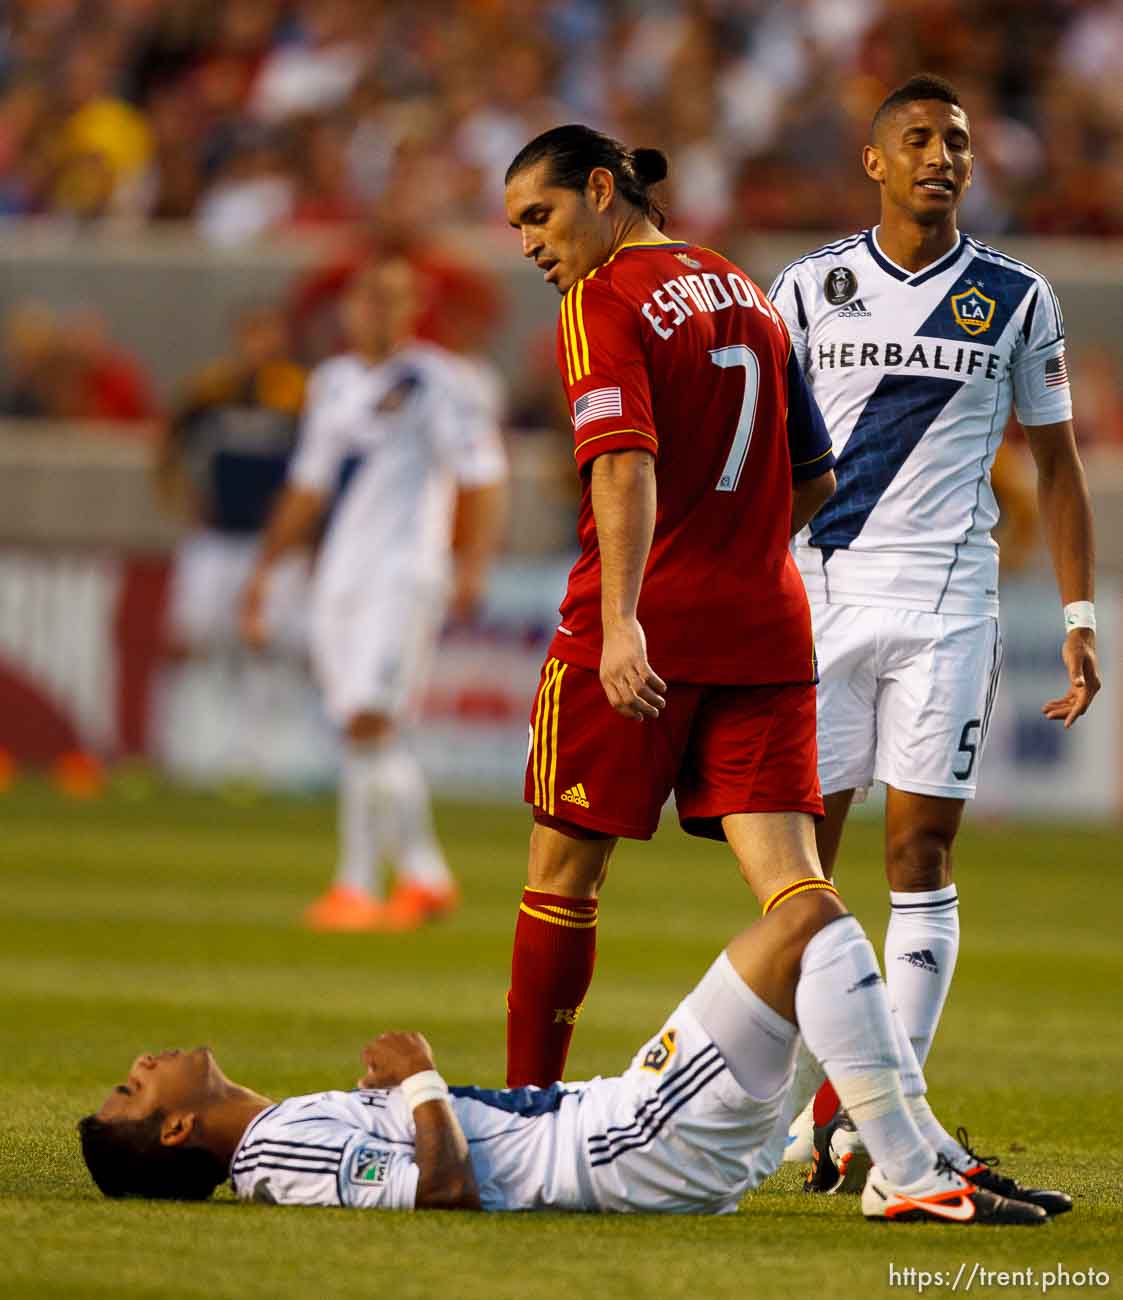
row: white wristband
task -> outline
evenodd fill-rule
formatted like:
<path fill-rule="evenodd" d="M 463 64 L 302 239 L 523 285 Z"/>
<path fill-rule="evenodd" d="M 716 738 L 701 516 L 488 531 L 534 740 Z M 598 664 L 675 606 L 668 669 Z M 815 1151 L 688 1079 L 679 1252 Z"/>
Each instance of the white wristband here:
<path fill-rule="evenodd" d="M 448 1086 L 437 1070 L 426 1070 L 414 1074 L 402 1080 L 399 1086 L 411 1110 L 427 1102 L 435 1100 L 449 1100 Z"/>
<path fill-rule="evenodd" d="M 1095 607 L 1092 601 L 1081 600 L 1068 603 L 1063 607 L 1064 624 L 1066 633 L 1076 628 L 1086 628 L 1094 632 L 1096 628 Z"/>

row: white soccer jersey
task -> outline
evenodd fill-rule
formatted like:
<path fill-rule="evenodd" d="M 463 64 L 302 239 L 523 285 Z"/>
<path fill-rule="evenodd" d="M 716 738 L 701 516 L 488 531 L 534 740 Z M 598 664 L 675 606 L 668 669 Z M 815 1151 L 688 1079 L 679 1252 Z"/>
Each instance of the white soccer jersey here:
<path fill-rule="evenodd" d="M 507 469 L 494 407 L 470 365 L 430 344 L 412 343 L 377 365 L 347 353 L 321 364 L 311 376 L 299 443 L 290 470 L 291 483 L 336 496 L 316 571 L 317 600 L 331 604 L 370 592 L 372 574 L 391 582 L 439 583 L 447 577 L 455 487 L 479 487 L 500 481 Z"/>
<path fill-rule="evenodd" d="M 1023 425 L 1052 424 L 1072 417 L 1061 310 L 1049 283 L 1030 267 L 965 235 L 942 259 L 914 274 L 899 267 L 881 251 L 874 228 L 816 250 L 784 268 L 769 292 L 783 316 L 832 438 L 838 487 L 834 496 L 796 540 L 795 554 L 813 603 L 860 604 L 959 614 L 997 614 L 998 552 L 990 534 L 998 516 L 989 473 L 1012 406 Z"/>
<path fill-rule="evenodd" d="M 717 1049 L 684 1003 L 636 1056 L 625 1075 L 579 1083 L 509 1089 L 453 1088 L 451 1104 L 467 1139 L 483 1209 L 493 1211 L 548 1210 L 725 1213 L 735 1209 L 741 1195 L 777 1168 L 786 1131 L 785 1094 L 764 1103 L 750 1098 L 737 1086 Z M 327 1093 L 290 1098 L 263 1112 L 248 1127 L 232 1159 L 231 1184 L 240 1199 L 273 1203 L 412 1210 L 420 1172 L 414 1160 L 415 1129 L 412 1114 L 399 1089 Z"/>

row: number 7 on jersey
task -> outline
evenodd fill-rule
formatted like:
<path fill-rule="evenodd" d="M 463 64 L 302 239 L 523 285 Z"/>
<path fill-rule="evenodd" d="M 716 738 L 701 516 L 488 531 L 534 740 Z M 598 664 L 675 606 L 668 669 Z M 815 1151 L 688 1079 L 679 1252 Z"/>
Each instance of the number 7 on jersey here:
<path fill-rule="evenodd" d="M 760 378 L 760 366 L 756 354 L 747 345 L 737 344 L 711 350 L 710 355 L 712 363 L 721 368 L 743 367 L 745 372 L 744 392 L 737 426 L 729 453 L 715 489 L 720 492 L 734 492 L 737 488 L 751 441 L 756 412 Z"/>

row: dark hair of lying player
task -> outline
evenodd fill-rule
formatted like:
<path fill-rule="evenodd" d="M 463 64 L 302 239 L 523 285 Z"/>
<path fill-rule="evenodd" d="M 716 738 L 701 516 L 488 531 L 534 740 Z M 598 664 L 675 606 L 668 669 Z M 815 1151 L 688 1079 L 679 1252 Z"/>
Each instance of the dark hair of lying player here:
<path fill-rule="evenodd" d="M 570 124 L 553 128 L 539 135 L 520 150 L 507 169 L 505 183 L 521 172 L 546 159 L 549 163 L 548 185 L 584 193 L 591 173 L 599 167 L 612 173 L 618 193 L 661 229 L 665 223 L 665 213 L 651 191 L 668 175 L 668 162 L 665 154 L 655 148 L 640 148 L 630 151 L 617 140 L 584 125 Z"/>
<path fill-rule="evenodd" d="M 77 1125 L 84 1160 L 95 1184 L 108 1198 L 139 1197 L 157 1199 L 206 1200 L 228 1176 L 228 1164 L 204 1146 L 169 1146 L 160 1141 L 166 1113 L 158 1109 L 142 1120 L 102 1120 L 95 1114 L 86 1115 Z"/>

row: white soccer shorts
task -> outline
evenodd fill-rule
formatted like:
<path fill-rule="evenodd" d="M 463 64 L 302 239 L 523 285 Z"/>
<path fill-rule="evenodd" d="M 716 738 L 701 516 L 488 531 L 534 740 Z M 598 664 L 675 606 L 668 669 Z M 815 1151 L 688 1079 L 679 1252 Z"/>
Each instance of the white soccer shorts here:
<path fill-rule="evenodd" d="M 789 1119 L 787 1087 L 770 1100 L 760 1101 L 744 1093 L 728 1069 L 718 1049 L 693 1014 L 689 995 L 652 1039 L 641 1048 L 622 1077 L 602 1081 L 595 1115 L 582 1120 L 587 1166 L 595 1204 L 603 1211 L 730 1213 L 736 1209 L 741 1196 L 779 1168 Z"/>
<path fill-rule="evenodd" d="M 323 692 L 326 711 L 333 722 L 341 728 L 361 712 L 376 713 L 397 721 L 407 717 L 417 706 L 432 660 L 446 605 L 446 590 L 441 584 L 397 584 L 373 578 L 373 594 L 364 593 L 350 599 L 316 600 L 312 618 L 312 654 L 316 676 Z"/>
<path fill-rule="evenodd" d="M 818 692 L 818 758 L 821 787 L 825 795 L 849 789 L 863 790 L 876 780 L 908 793 L 969 800 L 975 796 L 979 764 L 998 687 L 1002 661 L 1002 642 L 997 618 L 981 615 L 948 615 L 902 609 L 831 604 L 811 606 L 820 677 Z"/>

